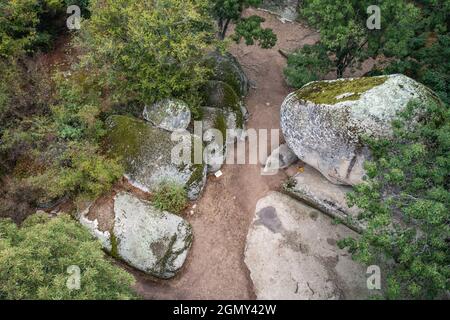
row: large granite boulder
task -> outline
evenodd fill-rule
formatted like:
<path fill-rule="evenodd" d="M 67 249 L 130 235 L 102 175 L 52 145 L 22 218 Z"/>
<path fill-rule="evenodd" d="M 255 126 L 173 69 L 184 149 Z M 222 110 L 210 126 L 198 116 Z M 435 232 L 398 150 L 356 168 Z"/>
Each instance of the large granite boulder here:
<path fill-rule="evenodd" d="M 351 236 L 358 236 L 354 232 L 342 225 L 334 225 L 331 218 L 308 206 L 280 193 L 273 192 L 258 201 L 256 208 L 256 213 L 248 233 L 245 251 L 245 262 L 249 269 L 257 298 L 264 300 L 279 300 L 283 299 L 298 300 L 349 299 L 364 299 L 368 297 L 368 291 L 366 281 L 366 269 L 361 265 L 355 262 L 347 252 L 338 248 L 336 242 L 341 239 Z"/>
<path fill-rule="evenodd" d="M 172 157 L 172 152 L 175 146 L 179 146 L 181 140 L 185 141 L 190 139 L 183 139 L 172 141 L 170 132 L 156 128 L 144 121 L 125 116 L 111 116 L 107 121 L 108 130 L 107 141 L 110 147 L 110 152 L 113 156 L 120 157 L 124 164 L 126 172 L 125 176 L 133 185 L 147 192 L 151 192 L 157 189 L 162 182 L 167 181 L 171 181 L 177 183 L 186 187 L 190 199 L 196 199 L 201 192 L 206 180 L 206 166 L 203 164 L 190 164 L 192 163 L 180 164 L 174 163 Z M 186 148 L 194 148 L 193 137 Z"/>
<path fill-rule="evenodd" d="M 191 119 L 191 112 L 187 104 L 182 101 L 174 99 L 167 99 L 157 102 L 150 106 L 145 106 L 143 113 L 143 118 L 151 123 L 155 126 L 162 129 L 170 131 L 185 130 L 189 126 Z"/>
<path fill-rule="evenodd" d="M 115 196 L 113 213 L 110 217 L 100 216 L 90 217 L 89 208 L 79 216 L 80 223 L 86 227 L 95 237 L 99 239 L 105 249 L 114 257 L 124 261 L 135 268 L 153 276 L 165 279 L 173 277 L 183 265 L 192 242 L 192 229 L 189 223 L 177 215 L 157 209 L 149 202 L 141 200 L 128 193 L 120 193 Z M 100 228 L 99 219 L 106 220 L 100 223 L 111 227 L 108 228 Z"/>
<path fill-rule="evenodd" d="M 301 160 L 317 169 L 328 179 L 334 183 L 349 185 L 361 183 L 365 172 L 362 165 L 370 156 L 370 152 L 361 139 L 365 136 L 374 138 L 389 137 L 393 134 L 391 124 L 398 112 L 404 110 L 408 103 L 414 99 L 424 102 L 433 99 L 437 99 L 433 92 L 421 84 L 406 76 L 396 75 L 364 78 L 311 82 L 287 97 L 281 106 L 281 125 L 284 136 L 288 145 Z"/>
<path fill-rule="evenodd" d="M 212 51 L 206 55 L 205 60 L 206 65 L 212 69 L 213 73 L 211 80 L 215 80 L 224 82 L 231 86 L 238 96 L 243 97 L 247 95 L 249 88 L 249 81 L 245 73 L 236 58 L 229 53 L 225 53 L 223 54 L 218 51 Z"/>
<path fill-rule="evenodd" d="M 319 172 L 310 166 L 306 165 L 301 172 L 290 178 L 283 186 L 284 191 L 291 196 L 306 203 L 319 210 L 340 221 L 349 227 L 359 232 L 363 230 L 364 226 L 358 218 L 360 211 L 357 207 L 348 207 L 347 202 L 346 195 L 352 191 L 352 187 L 348 186 L 334 184 L 329 181 Z"/>

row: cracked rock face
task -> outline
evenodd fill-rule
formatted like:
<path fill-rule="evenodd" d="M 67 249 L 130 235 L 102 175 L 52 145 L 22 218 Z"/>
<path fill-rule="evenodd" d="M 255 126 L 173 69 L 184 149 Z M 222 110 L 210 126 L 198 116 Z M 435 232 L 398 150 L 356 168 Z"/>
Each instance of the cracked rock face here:
<path fill-rule="evenodd" d="M 92 235 L 100 240 L 104 249 L 111 253 L 113 257 L 120 259 L 135 268 L 153 276 L 165 279 L 173 277 L 183 265 L 191 245 L 193 236 L 190 224 L 182 218 L 174 214 L 157 209 L 149 202 L 141 200 L 130 194 L 121 192 L 114 199 L 114 218 L 112 230 L 100 231 L 97 219 L 92 221 L 88 219 L 89 208 L 78 217 L 81 224 L 88 228 Z"/>
<path fill-rule="evenodd" d="M 332 219 L 316 210 L 280 193 L 274 192 L 259 200 L 256 207 L 256 212 L 247 237 L 245 252 L 245 262 L 249 269 L 257 298 L 263 300 L 271 299 L 276 300 L 284 299 L 295 300 L 350 299 L 362 299 L 367 298 L 366 269 L 351 259 L 350 255 L 337 247 L 337 241 L 350 236 L 357 236 L 354 232 L 342 225 L 333 225 Z"/>
<path fill-rule="evenodd" d="M 284 191 L 291 196 L 304 202 L 340 221 L 355 230 L 361 231 L 366 227 L 357 219 L 361 209 L 354 206 L 350 208 L 347 204 L 346 196 L 353 190 L 350 186 L 337 185 L 332 183 L 324 177 L 321 173 L 309 166 L 305 166 L 304 171 L 293 176 L 284 186 Z"/>
<path fill-rule="evenodd" d="M 325 177 L 333 183 L 347 185 L 354 185 L 360 183 L 365 173 L 363 166 L 364 162 L 370 157 L 370 153 L 366 145 L 362 141 L 362 136 L 369 136 L 373 138 L 390 137 L 392 133 L 391 123 L 400 111 L 404 110 L 410 101 L 415 100 L 424 102 L 432 99 L 436 99 L 434 94 L 426 87 L 404 75 L 392 75 L 377 77 L 312 82 L 295 92 L 288 95 L 281 107 L 281 127 L 288 146 L 301 160 L 320 171 Z"/>

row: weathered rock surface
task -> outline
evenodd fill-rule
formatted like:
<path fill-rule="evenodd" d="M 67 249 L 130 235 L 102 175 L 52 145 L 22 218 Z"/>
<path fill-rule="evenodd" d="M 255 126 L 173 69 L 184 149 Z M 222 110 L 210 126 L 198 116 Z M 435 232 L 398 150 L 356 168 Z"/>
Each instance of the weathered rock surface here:
<path fill-rule="evenodd" d="M 434 94 L 428 88 L 404 75 L 391 75 L 378 77 L 312 82 L 287 97 L 281 106 L 281 125 L 284 136 L 289 147 L 300 159 L 318 170 L 333 183 L 353 185 L 361 182 L 365 172 L 362 165 L 370 156 L 370 152 L 361 140 L 362 136 L 369 136 L 373 138 L 388 137 L 392 134 L 391 122 L 396 116 L 398 112 L 404 110 L 408 103 L 414 99 L 421 101 L 436 99 Z"/>
<path fill-rule="evenodd" d="M 273 192 L 258 201 L 256 208 L 256 213 L 248 234 L 245 252 L 245 262 L 249 269 L 258 299 L 267 300 L 290 299 L 294 300 L 339 299 L 362 299 L 367 298 L 368 294 L 366 283 L 366 269 L 351 259 L 350 255 L 346 251 L 338 249 L 336 242 L 341 239 L 350 236 L 357 236 L 354 232 L 342 225 L 333 225 L 330 217 L 285 195 Z"/>
<path fill-rule="evenodd" d="M 175 146 L 180 147 L 180 141 L 185 141 L 182 143 L 189 143 L 186 147 L 189 151 L 194 147 L 193 138 L 189 139 L 183 139 L 172 141 L 170 132 L 156 128 L 146 122 L 126 116 L 111 116 L 107 122 L 109 130 L 107 138 L 109 143 L 112 155 L 121 157 L 124 163 L 126 171 L 126 178 L 134 185 L 144 191 L 149 192 L 154 191 L 164 181 L 171 181 L 186 186 L 188 193 L 189 199 L 196 199 L 201 192 L 206 180 L 206 166 L 202 164 L 177 164 L 172 161 L 172 151 Z"/>
<path fill-rule="evenodd" d="M 333 184 L 328 180 L 319 172 L 313 168 L 307 165 L 302 173 L 299 173 L 289 179 L 289 180 L 284 186 L 284 190 L 293 197 L 303 201 L 325 213 L 339 220 L 356 231 L 360 231 L 364 227 L 359 223 L 358 216 L 360 210 L 356 207 L 349 208 L 346 199 L 346 195 L 352 191 L 352 187 Z"/>
<path fill-rule="evenodd" d="M 170 131 L 185 130 L 189 126 L 191 119 L 191 112 L 187 104 L 182 101 L 173 99 L 167 99 L 157 102 L 150 106 L 145 106 L 143 113 L 143 118 L 151 123 L 155 126 L 162 129 Z"/>
<path fill-rule="evenodd" d="M 249 81 L 245 73 L 236 58 L 229 53 L 223 54 L 217 51 L 213 51 L 208 54 L 205 58 L 206 63 L 213 71 L 213 75 L 212 80 L 215 80 L 224 82 L 231 86 L 237 94 L 241 97 L 243 97 L 247 95 L 249 88 Z"/>
<path fill-rule="evenodd" d="M 103 246 L 113 256 L 126 262 L 132 267 L 154 276 L 165 279 L 173 277 L 182 266 L 186 258 L 192 242 L 192 229 L 189 223 L 179 216 L 157 209 L 149 202 L 141 200 L 128 193 L 119 193 L 114 199 L 114 218 L 112 230 L 100 231 L 97 219 L 90 221 L 87 216 L 89 209 L 80 216 L 80 222 L 89 229 L 92 234 L 100 240 Z"/>
<path fill-rule="evenodd" d="M 263 0 L 259 8 L 265 9 L 280 16 L 283 19 L 291 21 L 295 21 L 298 16 L 298 12 L 299 0 Z"/>
<path fill-rule="evenodd" d="M 244 133 L 243 130 L 236 127 L 236 116 L 235 112 L 217 108 L 206 107 L 202 109 L 203 111 L 202 127 L 203 135 L 203 140 L 206 144 L 205 153 L 206 157 L 205 162 L 208 168 L 208 173 L 215 173 L 221 168 L 226 159 L 227 149 L 228 145 L 233 144 L 236 139 L 241 139 Z M 220 133 L 221 139 L 216 136 Z"/>
<path fill-rule="evenodd" d="M 263 170 L 264 173 L 268 173 L 276 171 L 280 169 L 286 168 L 295 163 L 298 159 L 296 155 L 292 152 L 286 144 L 282 144 L 272 152 L 272 153 L 268 158 L 266 162 L 265 167 Z"/>
<path fill-rule="evenodd" d="M 241 100 L 231 86 L 224 82 L 220 81 L 216 81 L 208 81 L 203 90 L 206 103 L 208 107 L 217 108 L 224 110 L 231 111 L 236 114 L 236 128 L 243 128 L 248 112 L 245 106 Z"/>

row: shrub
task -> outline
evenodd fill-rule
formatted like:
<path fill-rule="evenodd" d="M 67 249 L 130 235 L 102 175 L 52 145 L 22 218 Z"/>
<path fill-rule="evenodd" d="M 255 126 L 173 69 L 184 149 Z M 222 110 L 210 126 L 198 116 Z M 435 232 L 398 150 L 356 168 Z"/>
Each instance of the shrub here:
<path fill-rule="evenodd" d="M 0 299 L 131 299 L 136 297 L 132 290 L 133 277 L 109 261 L 102 250 L 99 242 L 92 239 L 91 235 L 83 227 L 66 215 L 51 219 L 46 214 L 37 214 L 28 218 L 20 228 L 7 219 L 0 219 Z M 67 285 L 69 275 L 67 270 L 71 266 L 78 266 L 81 272 L 80 290 L 70 290 Z"/>
<path fill-rule="evenodd" d="M 359 240 L 348 239 L 341 244 L 349 246 L 356 258 L 365 263 L 384 264 L 387 275 L 387 298 L 413 298 L 430 299 L 442 297 L 450 288 L 450 245 L 450 116 L 449 106 L 434 102 L 427 105 L 410 104 L 394 124 L 394 138 L 390 140 L 369 141 L 374 159 L 366 167 L 369 178 L 363 184 L 356 186 L 354 193 L 349 196 L 349 205 L 356 205 L 362 209 L 361 219 L 367 221 L 367 229 Z"/>
<path fill-rule="evenodd" d="M 155 207 L 159 208 L 157 209 L 168 211 L 177 214 L 181 213 L 186 207 L 188 202 L 187 197 L 187 192 L 183 186 L 173 182 L 166 181 L 161 183 L 157 190 L 156 190 L 152 196 L 152 201 Z"/>

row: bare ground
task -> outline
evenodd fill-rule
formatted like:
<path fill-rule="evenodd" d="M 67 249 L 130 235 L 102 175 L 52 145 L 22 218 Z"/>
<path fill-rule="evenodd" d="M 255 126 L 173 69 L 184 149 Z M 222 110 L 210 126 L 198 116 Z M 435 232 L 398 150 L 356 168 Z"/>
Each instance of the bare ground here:
<path fill-rule="evenodd" d="M 193 245 L 183 270 L 172 280 L 157 280 L 130 269 L 137 279 L 136 289 L 145 299 L 251 299 L 255 298 L 248 270 L 244 262 L 244 251 L 247 232 L 254 213 L 256 202 L 271 190 L 278 190 L 281 184 L 287 177 L 287 173 L 283 171 L 274 176 L 261 176 L 260 165 L 225 165 L 222 170 L 224 175 L 220 178 L 210 177 L 201 199 L 197 203 L 192 216 L 188 211 L 187 218 L 193 227 L 194 235 Z M 290 51 L 304 44 L 312 44 L 320 38 L 317 33 L 297 23 L 282 23 L 277 17 L 261 11 L 250 10 L 246 13 L 256 13 L 266 18 L 265 25 L 273 29 L 279 38 L 276 47 L 268 50 L 242 44 L 232 46 L 231 51 L 238 59 L 252 82 L 252 88 L 246 100 L 251 116 L 246 127 L 257 129 L 279 129 L 279 111 L 281 103 L 291 90 L 285 83 L 282 72 L 287 60 L 279 54 L 278 49 Z"/>

